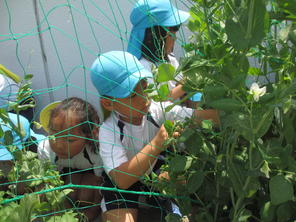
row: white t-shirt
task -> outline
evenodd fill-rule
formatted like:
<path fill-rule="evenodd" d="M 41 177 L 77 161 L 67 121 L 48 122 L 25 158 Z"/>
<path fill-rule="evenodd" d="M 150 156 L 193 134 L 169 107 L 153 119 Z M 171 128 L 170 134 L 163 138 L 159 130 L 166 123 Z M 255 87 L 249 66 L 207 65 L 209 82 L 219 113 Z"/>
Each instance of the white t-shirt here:
<path fill-rule="evenodd" d="M 155 64 L 143 57 L 141 57 L 140 60 L 139 60 L 146 70 L 151 71 L 152 69 L 152 65 L 156 65 Z M 174 54 L 169 54 L 168 57 L 169 62 L 176 70 L 179 67 L 179 63 Z M 172 89 L 176 87 L 176 82 L 174 81 L 168 81 L 169 90 L 171 91 Z M 178 81 L 182 80 L 183 77 L 182 72 L 175 77 Z"/>
<path fill-rule="evenodd" d="M 39 160 L 40 159 L 49 159 L 52 163 L 56 165 L 59 171 L 60 171 L 64 168 L 70 168 L 82 170 L 85 169 L 91 169 L 93 168 L 95 175 L 100 176 L 101 176 L 103 170 L 102 165 L 102 161 L 100 156 L 99 153 L 95 153 L 90 146 L 86 145 L 85 149 L 81 151 L 81 152 L 70 159 L 65 159 L 57 158 L 56 154 L 51 150 L 50 144 L 48 139 L 41 141 L 38 146 L 38 151 L 37 151 Z"/>
<path fill-rule="evenodd" d="M 15 102 L 16 100 L 19 88 L 19 86 L 18 84 L 8 77 L 0 73 L 0 108 L 5 108 L 8 104 L 10 102 Z"/>
<path fill-rule="evenodd" d="M 129 160 L 142 150 L 142 148 L 152 140 L 158 131 L 160 126 L 164 123 L 165 119 L 177 121 L 178 120 L 182 120 L 186 117 L 191 117 L 193 113 L 193 109 L 186 108 L 179 106 L 175 106 L 173 109 L 166 113 L 162 110 L 167 106 L 173 104 L 169 102 L 158 103 L 152 102 L 150 107 L 149 112 L 154 121 L 158 126 L 154 125 L 153 121 L 147 119 L 147 115 L 144 117 L 141 125 L 135 125 L 128 123 L 124 122 L 120 120 L 117 114 L 113 112 L 110 117 L 106 119 L 100 128 L 99 138 L 100 144 L 100 154 L 103 161 L 105 173 L 109 173 L 113 169 L 128 161 Z M 119 122 L 123 123 L 124 125 L 121 130 L 118 124 Z M 151 168 L 147 173 L 151 172 Z"/>

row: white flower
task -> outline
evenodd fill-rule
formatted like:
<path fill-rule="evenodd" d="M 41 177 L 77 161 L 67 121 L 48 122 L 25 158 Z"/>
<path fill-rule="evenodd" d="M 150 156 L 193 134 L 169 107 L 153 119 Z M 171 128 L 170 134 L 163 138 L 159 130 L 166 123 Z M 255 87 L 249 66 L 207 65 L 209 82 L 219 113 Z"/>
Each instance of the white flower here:
<path fill-rule="evenodd" d="M 261 88 L 259 86 L 255 81 L 254 84 L 253 82 L 250 88 L 250 92 L 249 93 L 253 95 L 254 100 L 257 102 L 259 101 L 259 97 L 263 96 L 266 92 L 266 86 L 265 86 Z"/>

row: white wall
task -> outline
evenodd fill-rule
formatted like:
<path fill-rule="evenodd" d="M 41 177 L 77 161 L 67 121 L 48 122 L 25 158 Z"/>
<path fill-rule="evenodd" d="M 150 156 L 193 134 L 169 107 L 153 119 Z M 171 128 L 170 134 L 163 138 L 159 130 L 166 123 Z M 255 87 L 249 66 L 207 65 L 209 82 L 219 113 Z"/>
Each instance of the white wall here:
<path fill-rule="evenodd" d="M 98 94 L 90 82 L 88 70 L 98 53 L 102 53 L 111 50 L 125 50 L 127 41 L 131 27 L 129 20 L 129 13 L 136 0 L 67 0 L 37 0 L 38 12 L 40 19 L 41 38 L 44 44 L 44 51 L 47 60 L 46 63 L 42 57 L 40 41 L 38 34 L 36 18 L 34 11 L 34 0 L 0 0 L 0 63 L 19 75 L 23 77 L 25 73 L 30 73 L 34 75 L 32 87 L 36 94 L 38 104 L 36 108 L 37 114 L 47 104 L 53 100 L 61 100 L 70 96 L 77 96 L 82 98 L 86 98 L 98 108 Z M 183 0 L 172 0 L 173 4 L 178 5 L 179 9 L 187 10 Z M 177 44 L 176 49 L 177 56 L 182 55 L 182 49 Z M 184 30 L 187 36 L 188 31 Z M 48 80 L 46 78 L 48 72 Z"/>

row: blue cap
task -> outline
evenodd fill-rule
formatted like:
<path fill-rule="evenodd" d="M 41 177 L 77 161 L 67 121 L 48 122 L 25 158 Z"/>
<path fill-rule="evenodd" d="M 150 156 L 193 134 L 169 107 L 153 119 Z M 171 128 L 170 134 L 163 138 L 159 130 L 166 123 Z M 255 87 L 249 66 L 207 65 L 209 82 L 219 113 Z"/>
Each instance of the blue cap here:
<path fill-rule="evenodd" d="M 139 59 L 140 59 L 142 54 L 141 50 L 146 28 L 149 28 L 155 26 L 171 27 L 179 25 L 184 22 L 188 19 L 190 15 L 186 12 L 181 10 L 176 9 L 169 0 L 139 0 L 136 4 L 132 11 L 130 16 L 130 20 L 133 26 L 130 36 L 127 52 L 128 51 Z"/>
<path fill-rule="evenodd" d="M 94 62 L 91 68 L 91 81 L 98 91 L 100 95 L 109 96 L 116 98 L 125 98 L 129 96 L 133 91 L 137 84 L 141 79 L 148 78 L 152 78 L 152 73 L 144 68 L 144 66 L 140 63 L 136 57 L 127 52 L 119 51 L 111 51 L 100 55 Z"/>
<path fill-rule="evenodd" d="M 23 135 L 23 142 L 27 141 L 30 137 L 35 137 L 37 141 L 44 140 L 45 136 L 43 135 L 34 133 L 30 128 L 30 124 L 28 120 L 24 117 L 20 115 L 19 116 L 21 131 Z M 5 124 L 1 118 L 0 121 L 1 127 L 4 133 L 5 132 L 9 130 L 13 131 L 12 132 L 13 142 L 11 145 L 16 145 L 19 149 L 23 149 L 24 147 L 22 143 L 22 141 L 19 135 L 14 131 L 12 129 L 9 123 Z M 14 159 L 13 158 L 11 154 L 3 144 L 4 140 L 3 136 L 0 140 L 1 145 L 0 146 L 0 159 L 1 161 Z M 8 113 L 8 115 L 11 121 L 17 126 L 18 121 L 17 118 L 17 114 L 12 113 Z"/>
<path fill-rule="evenodd" d="M 191 101 L 196 102 L 200 102 L 201 101 L 202 93 L 196 93 L 191 97 L 189 98 Z"/>

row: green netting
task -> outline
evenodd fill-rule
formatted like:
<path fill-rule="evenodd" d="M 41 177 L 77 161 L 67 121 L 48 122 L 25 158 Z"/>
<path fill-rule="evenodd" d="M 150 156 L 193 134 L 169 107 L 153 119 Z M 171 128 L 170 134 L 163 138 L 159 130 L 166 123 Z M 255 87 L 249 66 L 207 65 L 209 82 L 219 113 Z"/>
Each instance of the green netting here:
<path fill-rule="evenodd" d="M 36 0 L 19 3 L 3 0 L 0 4 L 1 24 L 0 41 L 1 49 L 10 48 L 9 53 L 15 52 L 13 61 L 14 67 L 9 67 L 23 79 L 21 86 L 22 90 L 17 97 L 18 104 L 10 105 L 9 109 L 14 108 L 17 114 L 29 113 L 32 129 L 46 135 L 46 133 L 32 122 L 39 122 L 39 112 L 47 103 L 72 97 L 73 93 L 84 100 L 92 102 L 100 98 L 95 90 L 89 89 L 90 83 L 88 79 L 91 64 L 98 55 L 110 50 L 126 50 L 131 28 L 129 20 L 129 12 L 136 1 L 132 0 L 119 1 L 115 0 L 97 1 L 89 0 L 73 1 L 69 0 L 60 2 L 54 1 Z M 157 197 L 176 198 L 181 199 L 186 197 L 160 194 L 157 190 L 152 189 L 148 192 L 133 191 L 99 186 L 73 184 L 72 177 L 73 173 L 82 173 L 89 170 L 103 168 L 103 166 L 72 171 L 65 173 L 58 173 L 49 162 L 37 160 L 37 156 L 26 148 L 20 151 L 11 145 L 11 135 L 4 135 L 1 129 L 1 135 L 10 142 L 1 142 L 13 153 L 14 159 L 10 167 L 3 164 L 2 170 L 6 171 L 12 167 L 7 180 L 7 171 L 0 185 L 3 191 L 0 198 L 1 202 L 1 215 L 12 214 L 15 210 L 16 216 L 8 216 L 6 221 L 18 217 L 25 221 L 37 219 L 44 221 L 74 220 L 74 216 L 71 212 L 76 213 L 80 210 L 94 206 L 100 206 L 100 203 L 89 203 L 85 207 L 73 202 L 66 210 L 63 199 L 65 197 L 71 202 L 70 198 L 65 195 L 69 193 L 68 189 L 83 188 L 89 190 L 115 190 L 121 193 L 134 193 L 149 197 Z M 90 138 L 74 135 L 70 133 L 71 128 L 79 127 L 84 124 L 88 124 L 100 127 L 103 120 L 101 113 L 101 124 L 89 121 L 85 121 L 67 129 L 54 133 L 47 139 L 55 139 L 71 137 L 97 142 L 97 138 Z M 27 44 L 36 44 L 38 49 L 38 61 L 33 59 L 37 56 L 29 55 L 29 63 L 25 58 Z M 21 138 L 19 146 L 28 147 L 42 141 L 35 141 L 30 138 L 24 136 L 20 129 L 17 135 Z M 42 72 L 34 73 L 32 79 L 27 75 L 32 71 L 28 65 L 40 62 Z M 187 37 L 182 26 L 176 40 L 176 45 L 183 45 Z M 192 4 L 191 2 L 175 0 L 171 2 L 177 7 L 188 9 Z M 19 17 L 22 4 L 28 4 L 29 12 L 28 17 Z M 6 112 L 4 108 L 1 112 L 1 116 L 9 126 L 14 126 L 5 120 Z M 161 205 L 153 206 L 148 203 L 139 203 L 150 208 L 162 208 Z M 69 184 L 64 185 L 60 178 L 69 176 Z M 69 65 L 68 61 L 72 57 L 79 62 L 75 65 Z M 71 48 L 70 43 L 74 49 L 66 58 L 65 50 Z M 18 189 L 22 186 L 27 187 L 22 192 Z M 0 63 L 6 66 L 4 57 Z M 148 143 L 137 138 L 134 141 Z M 104 38 L 106 34 L 108 35 L 108 44 Z M 116 47 L 112 46 L 114 42 L 120 43 Z M 20 103 L 22 103 L 25 110 L 21 110 Z M 26 23 L 25 28 L 22 27 L 21 23 Z M 77 81 L 72 79 L 79 75 Z M 72 160 L 68 157 L 69 166 Z M 68 218 L 63 213 L 68 212 Z M 87 28 L 88 32 L 81 32 Z M 40 89 L 40 85 L 47 86 Z M 87 220 L 82 216 L 80 220 Z M 123 147 L 128 150 L 132 147 Z M 99 112 L 101 108 L 95 107 Z M 161 43 L 155 42 L 156 46 Z M 57 135 L 64 132 L 62 136 Z M 59 79 L 58 84 L 55 78 Z"/>

